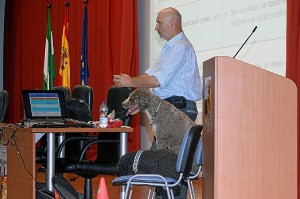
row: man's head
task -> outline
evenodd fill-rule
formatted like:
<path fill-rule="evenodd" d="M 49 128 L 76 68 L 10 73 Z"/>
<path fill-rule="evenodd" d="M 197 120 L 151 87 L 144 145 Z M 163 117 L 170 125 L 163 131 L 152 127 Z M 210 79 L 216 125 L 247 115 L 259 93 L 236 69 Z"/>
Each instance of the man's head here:
<path fill-rule="evenodd" d="M 174 8 L 169 7 L 164 9 L 159 12 L 156 19 L 156 23 L 155 30 L 157 31 L 161 38 L 168 41 L 169 40 L 182 31 L 181 18 L 181 14 Z"/>

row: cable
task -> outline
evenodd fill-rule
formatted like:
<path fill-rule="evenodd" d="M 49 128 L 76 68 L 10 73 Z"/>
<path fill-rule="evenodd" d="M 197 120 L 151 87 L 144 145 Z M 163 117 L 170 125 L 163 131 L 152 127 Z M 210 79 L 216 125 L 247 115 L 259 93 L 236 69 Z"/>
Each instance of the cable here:
<path fill-rule="evenodd" d="M 1 129 L 2 133 L 1 141 L 3 146 L 7 146 L 10 142 L 11 143 L 12 138 L 16 136 L 15 135 L 17 131 L 17 129 L 20 127 L 17 125 L 10 124 L 6 127 Z M 13 133 L 12 134 L 9 138 L 7 142 L 5 142 L 6 138 L 6 136 L 8 128 L 12 128 L 14 127 Z"/>
<path fill-rule="evenodd" d="M 19 149 L 17 142 L 18 142 L 18 139 L 16 135 L 18 128 L 19 130 L 20 125 L 18 124 L 10 124 L 6 127 L 1 128 L 2 134 L 1 141 L 3 146 L 8 146 L 9 143 L 15 150 L 19 155 L 22 161 L 24 169 L 28 172 L 32 179 L 37 183 L 37 181 L 34 177 L 32 173 L 27 169 L 25 161 L 21 152 Z M 5 141 L 6 135 L 9 128 L 14 128 L 12 134 L 7 141 Z"/>
<path fill-rule="evenodd" d="M 37 183 L 37 181 L 34 177 L 32 173 L 27 169 L 25 161 L 22 154 L 19 149 L 17 143 L 17 137 L 15 137 L 17 136 L 13 137 L 13 142 L 11 142 L 11 145 L 16 151 L 19 155 L 23 163 L 23 165 L 24 169 L 28 172 L 32 179 Z"/>

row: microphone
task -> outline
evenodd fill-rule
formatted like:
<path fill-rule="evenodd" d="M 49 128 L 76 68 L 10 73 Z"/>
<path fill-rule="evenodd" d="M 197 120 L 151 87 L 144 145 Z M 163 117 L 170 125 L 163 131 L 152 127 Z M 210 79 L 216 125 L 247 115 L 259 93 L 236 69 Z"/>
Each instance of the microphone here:
<path fill-rule="evenodd" d="M 256 30 L 257 28 L 257 26 L 255 26 L 255 27 L 252 31 L 252 33 L 251 33 L 243 44 L 234 56 L 233 58 L 237 57 L 236 56 L 246 43 L 248 40 Z"/>

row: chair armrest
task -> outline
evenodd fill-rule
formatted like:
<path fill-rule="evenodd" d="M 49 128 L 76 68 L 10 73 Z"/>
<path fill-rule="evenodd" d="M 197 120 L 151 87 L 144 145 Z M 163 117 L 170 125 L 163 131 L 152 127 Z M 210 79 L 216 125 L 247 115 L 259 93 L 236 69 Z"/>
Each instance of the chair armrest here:
<path fill-rule="evenodd" d="M 99 143 L 103 143 L 104 141 L 105 140 L 95 139 L 97 140 L 93 140 L 87 143 L 84 147 L 81 152 L 80 159 L 79 157 L 78 163 L 82 162 L 82 161 L 85 156 L 87 150 L 94 144 Z M 120 141 L 111 140 L 107 140 L 105 141 L 112 142 L 118 142 Z"/>
<path fill-rule="evenodd" d="M 58 157 L 61 153 L 66 144 L 69 142 L 77 140 L 93 140 L 97 139 L 97 136 L 90 136 L 86 137 L 72 137 L 65 140 L 58 146 L 56 154 L 56 157 Z"/>

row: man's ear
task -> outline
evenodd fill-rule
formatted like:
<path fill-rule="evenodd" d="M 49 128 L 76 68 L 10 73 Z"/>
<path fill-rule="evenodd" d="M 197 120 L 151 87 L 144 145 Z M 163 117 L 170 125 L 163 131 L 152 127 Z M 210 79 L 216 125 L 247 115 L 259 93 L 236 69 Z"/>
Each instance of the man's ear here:
<path fill-rule="evenodd" d="M 170 22 L 170 27 L 172 28 L 176 27 L 176 23 L 175 19 L 172 19 Z"/>

